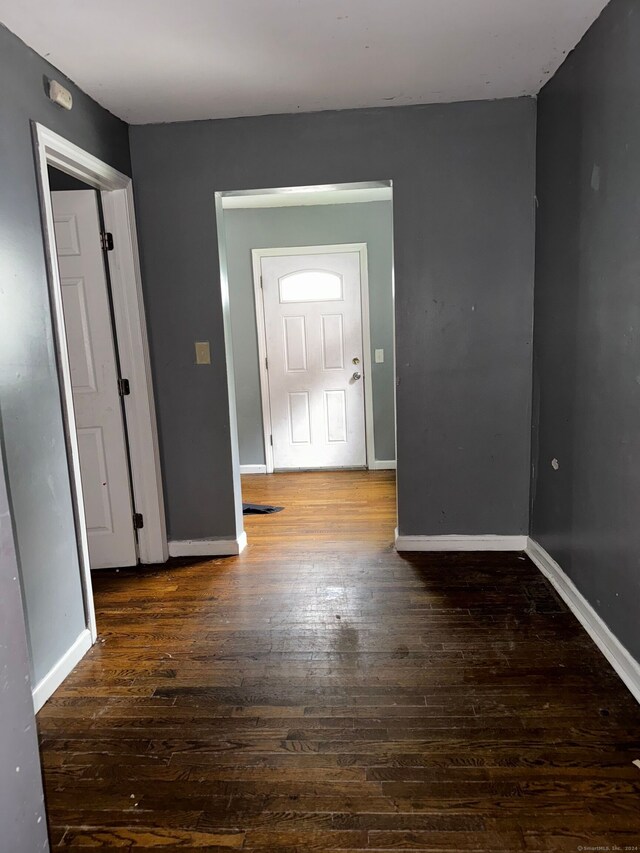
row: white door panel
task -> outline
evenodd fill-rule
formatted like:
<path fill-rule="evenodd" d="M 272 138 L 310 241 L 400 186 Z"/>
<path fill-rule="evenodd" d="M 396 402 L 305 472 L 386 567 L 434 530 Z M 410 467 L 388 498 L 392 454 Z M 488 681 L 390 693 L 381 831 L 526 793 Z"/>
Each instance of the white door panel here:
<path fill-rule="evenodd" d="M 283 325 L 283 337 L 285 360 L 285 368 L 288 373 L 295 372 L 306 372 L 307 368 L 307 341 L 305 316 L 285 316 L 282 321 Z"/>
<path fill-rule="evenodd" d="M 330 390 L 324 392 L 324 411 L 326 422 L 326 440 L 328 443 L 347 442 L 347 435 L 346 396 L 344 390 Z"/>
<path fill-rule="evenodd" d="M 321 319 L 321 339 L 323 366 L 324 370 L 341 370 L 345 368 L 344 357 L 344 346 L 343 317 L 339 314 L 323 315 Z"/>
<path fill-rule="evenodd" d="M 274 463 L 275 469 L 308 468 L 364 467 L 366 463 L 363 362 L 360 253 L 352 251 L 328 254 L 261 257 L 261 266 L 265 320 Z"/>
<path fill-rule="evenodd" d="M 309 403 L 309 393 L 306 391 L 289 392 L 289 440 L 292 445 L 309 445 L 311 440 L 310 408 Z"/>
<path fill-rule="evenodd" d="M 103 430 L 99 427 L 77 428 L 78 441 L 80 457 L 82 461 L 82 479 L 90 484 L 105 482 L 108 478 Z M 96 532 L 109 533 L 113 532 L 113 523 L 109 492 L 106 488 L 83 488 L 85 515 L 88 534 L 91 540 L 91 534 Z"/>
<path fill-rule="evenodd" d="M 96 196 L 94 191 L 52 191 L 57 253 L 61 280 L 65 327 L 70 364 L 91 568 L 136 565 L 137 555 L 123 418 L 118 389 L 118 377 L 106 277 L 100 239 L 100 228 Z"/>

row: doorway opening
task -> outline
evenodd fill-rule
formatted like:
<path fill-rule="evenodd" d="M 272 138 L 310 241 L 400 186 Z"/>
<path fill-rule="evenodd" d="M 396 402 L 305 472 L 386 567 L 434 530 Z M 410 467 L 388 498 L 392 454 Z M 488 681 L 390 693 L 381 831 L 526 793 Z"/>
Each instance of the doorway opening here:
<path fill-rule="evenodd" d="M 391 181 L 383 182 L 215 193 L 227 351 L 231 352 L 229 382 L 237 430 L 237 489 L 249 503 L 268 493 L 275 504 L 284 505 L 277 493 L 288 475 L 288 488 L 314 488 L 314 483 L 338 483 L 340 473 L 360 471 L 365 483 L 368 471 L 396 468 L 392 190 Z M 275 475 L 267 481 L 258 478 L 264 475 Z"/>
<path fill-rule="evenodd" d="M 164 562 L 168 556 L 154 404 L 139 265 L 131 179 L 43 126 L 32 124 L 53 326 L 86 622 L 86 631 L 64 663 L 33 689 L 37 711 L 97 638 L 90 570 L 96 568 Z"/>

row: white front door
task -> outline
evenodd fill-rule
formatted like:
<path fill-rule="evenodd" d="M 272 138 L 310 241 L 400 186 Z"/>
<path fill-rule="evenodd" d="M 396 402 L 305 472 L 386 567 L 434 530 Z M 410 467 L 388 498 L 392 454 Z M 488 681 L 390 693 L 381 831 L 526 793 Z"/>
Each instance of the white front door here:
<path fill-rule="evenodd" d="M 357 251 L 330 254 L 273 256 L 260 258 L 265 319 L 269 393 L 274 464 L 275 469 L 298 469 L 356 467 L 366 466 L 360 255 Z"/>
<path fill-rule="evenodd" d="M 91 568 L 136 565 L 137 551 L 125 437 L 109 299 L 101 241 L 96 192 L 89 190 L 52 192 L 57 252 L 62 288 L 65 326 L 71 373 Z"/>

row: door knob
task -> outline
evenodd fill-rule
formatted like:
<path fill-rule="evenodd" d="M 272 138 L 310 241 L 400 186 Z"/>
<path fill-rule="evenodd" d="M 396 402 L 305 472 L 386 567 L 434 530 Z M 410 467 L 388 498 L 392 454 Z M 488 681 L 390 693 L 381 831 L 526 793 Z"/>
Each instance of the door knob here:
<path fill-rule="evenodd" d="M 354 372 L 352 376 L 352 379 L 358 381 L 356 380 L 360 380 L 362 378 L 362 374 L 359 372 Z"/>

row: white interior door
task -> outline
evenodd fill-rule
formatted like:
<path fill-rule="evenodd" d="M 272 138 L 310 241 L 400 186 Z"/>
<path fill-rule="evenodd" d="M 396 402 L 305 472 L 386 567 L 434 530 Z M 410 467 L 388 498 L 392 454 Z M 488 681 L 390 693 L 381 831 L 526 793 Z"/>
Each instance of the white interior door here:
<path fill-rule="evenodd" d="M 90 190 L 52 192 L 57 253 L 62 287 L 65 326 L 71 373 L 91 568 L 136 565 L 137 552 L 122 408 L 118 388 L 118 375 L 106 276 L 100 236 L 100 227 L 96 193 Z"/>
<path fill-rule="evenodd" d="M 332 254 L 271 256 L 261 258 L 274 469 L 304 469 L 366 466 L 366 459 L 360 254 L 352 251 Z"/>

